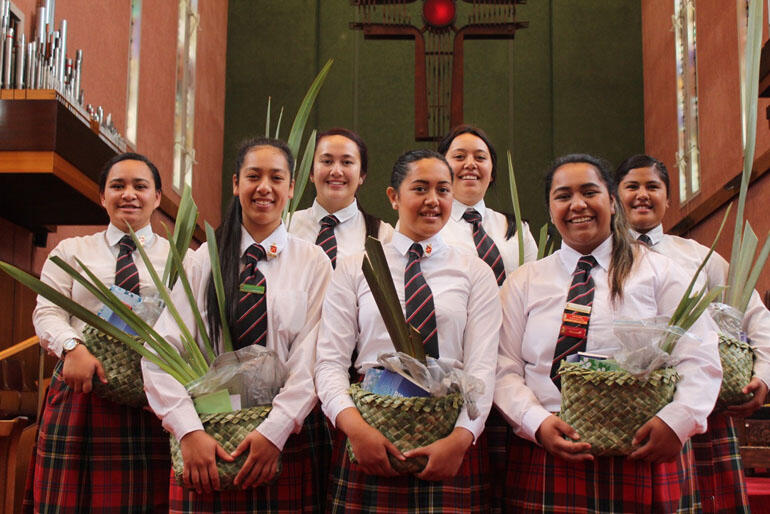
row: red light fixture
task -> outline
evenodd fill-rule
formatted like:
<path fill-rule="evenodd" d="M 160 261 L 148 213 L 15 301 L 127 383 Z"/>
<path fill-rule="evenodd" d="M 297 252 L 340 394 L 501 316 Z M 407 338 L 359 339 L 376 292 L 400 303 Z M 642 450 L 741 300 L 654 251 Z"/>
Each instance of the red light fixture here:
<path fill-rule="evenodd" d="M 425 0 L 423 7 L 423 17 L 426 23 L 435 28 L 443 28 L 452 24 L 455 18 L 456 12 L 455 0 Z"/>

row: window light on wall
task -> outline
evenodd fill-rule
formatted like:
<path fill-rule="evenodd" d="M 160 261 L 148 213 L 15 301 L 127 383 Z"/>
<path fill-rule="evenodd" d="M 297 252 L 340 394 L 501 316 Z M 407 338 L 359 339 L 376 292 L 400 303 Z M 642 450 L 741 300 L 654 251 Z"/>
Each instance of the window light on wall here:
<path fill-rule="evenodd" d="M 684 202 L 695 196 L 700 190 L 699 150 L 698 131 L 698 106 L 697 83 L 695 0 L 674 0 L 673 28 L 675 32 L 677 105 L 678 143 L 677 162 L 679 174 L 679 189 L 680 201 Z"/>

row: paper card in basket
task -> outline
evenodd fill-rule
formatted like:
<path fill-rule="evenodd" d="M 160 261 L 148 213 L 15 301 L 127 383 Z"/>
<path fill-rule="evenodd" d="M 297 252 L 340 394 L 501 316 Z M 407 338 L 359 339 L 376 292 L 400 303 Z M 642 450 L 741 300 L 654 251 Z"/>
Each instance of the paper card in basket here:
<path fill-rule="evenodd" d="M 101 307 L 96 314 L 124 332 L 131 335 L 136 335 L 138 334 L 105 304 Z M 134 311 L 142 301 L 142 297 L 136 294 L 130 292 L 116 285 L 110 285 L 110 291 L 127 306 Z"/>

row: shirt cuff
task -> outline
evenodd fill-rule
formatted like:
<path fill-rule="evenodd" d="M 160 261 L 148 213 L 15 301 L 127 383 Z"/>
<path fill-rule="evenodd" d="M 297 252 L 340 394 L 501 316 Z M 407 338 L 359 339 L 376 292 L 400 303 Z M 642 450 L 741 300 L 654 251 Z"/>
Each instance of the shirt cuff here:
<path fill-rule="evenodd" d="M 188 399 L 179 406 L 168 412 L 162 421 L 162 426 L 168 431 L 173 434 L 175 438 L 179 441 L 187 434 L 194 431 L 204 429 L 197 412 L 195 410 L 192 400 Z"/>
<path fill-rule="evenodd" d="M 539 444 L 536 437 L 537 430 L 545 419 L 552 415 L 551 412 L 539 405 L 535 405 L 528 409 L 522 418 L 522 422 L 519 435 L 524 437 L 537 444 Z"/>
<path fill-rule="evenodd" d="M 356 407 L 350 395 L 346 393 L 338 396 L 326 403 L 322 403 L 322 410 L 327 417 L 331 421 L 335 428 L 337 427 L 336 422 L 336 418 L 340 412 L 351 407 Z"/>
<path fill-rule="evenodd" d="M 691 416 L 687 415 L 681 405 L 676 402 L 671 402 L 661 409 L 656 415 L 670 428 L 674 431 L 682 444 L 684 444 L 690 436 L 696 433 L 701 433 L 705 432 L 705 427 L 698 427 Z"/>
<path fill-rule="evenodd" d="M 289 437 L 295 429 L 295 424 L 293 419 L 276 410 L 272 410 L 266 419 L 258 426 L 256 430 L 273 444 L 281 451 Z"/>
<path fill-rule="evenodd" d="M 756 376 L 764 382 L 766 386 L 770 386 L 770 367 L 767 363 L 761 362 L 755 362 L 753 373 L 753 376 Z"/>
<path fill-rule="evenodd" d="M 463 407 L 454 426 L 457 427 L 461 427 L 466 429 L 473 434 L 473 444 L 476 444 L 477 439 L 481 434 L 485 427 L 485 420 L 480 416 L 473 420 L 470 419 L 467 413 L 467 409 Z"/>

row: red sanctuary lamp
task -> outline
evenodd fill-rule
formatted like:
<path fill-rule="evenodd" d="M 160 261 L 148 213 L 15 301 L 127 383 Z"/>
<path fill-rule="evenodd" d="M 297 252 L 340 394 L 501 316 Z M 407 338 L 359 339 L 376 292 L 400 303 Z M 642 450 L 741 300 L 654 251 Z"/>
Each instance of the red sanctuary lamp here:
<path fill-rule="evenodd" d="M 455 0 L 425 0 L 423 7 L 423 17 L 426 23 L 435 28 L 444 28 L 449 26 L 455 21 L 456 11 Z"/>

